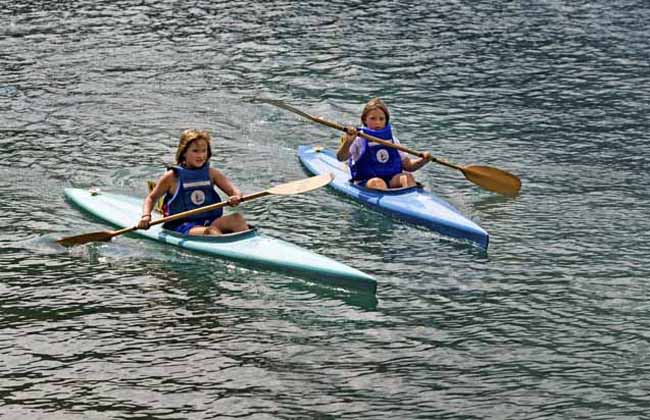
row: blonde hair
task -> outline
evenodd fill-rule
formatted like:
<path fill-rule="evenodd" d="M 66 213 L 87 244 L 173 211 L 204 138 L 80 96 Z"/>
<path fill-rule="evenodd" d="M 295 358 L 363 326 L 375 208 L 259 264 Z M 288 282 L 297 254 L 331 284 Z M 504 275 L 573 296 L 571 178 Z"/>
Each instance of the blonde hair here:
<path fill-rule="evenodd" d="M 181 134 L 179 143 L 177 148 L 176 157 L 176 162 L 179 166 L 184 162 L 185 158 L 185 154 L 187 150 L 191 143 L 197 140 L 205 140 L 207 144 L 208 154 L 207 159 L 209 160 L 212 155 L 210 142 L 211 138 L 209 133 L 205 130 L 185 129 Z"/>
<path fill-rule="evenodd" d="M 364 127 L 366 126 L 365 119 L 370 112 L 378 109 L 384 112 L 386 119 L 386 124 L 388 124 L 390 119 L 390 114 L 386 105 L 380 98 L 376 97 L 368 101 L 364 107 L 361 116 L 361 121 Z"/>

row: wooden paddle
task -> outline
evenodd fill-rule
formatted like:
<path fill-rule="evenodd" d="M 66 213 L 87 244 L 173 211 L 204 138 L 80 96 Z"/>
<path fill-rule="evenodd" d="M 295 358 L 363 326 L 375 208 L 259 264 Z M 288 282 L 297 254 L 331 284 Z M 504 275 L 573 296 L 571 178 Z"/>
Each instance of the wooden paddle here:
<path fill-rule="evenodd" d="M 270 195 L 290 195 L 308 192 L 326 185 L 330 183 L 334 178 L 333 174 L 325 174 L 274 186 L 267 190 L 243 196 L 241 202 L 248 201 Z M 114 231 L 102 231 L 62 238 L 56 242 L 64 246 L 71 246 L 100 241 L 110 241 L 113 237 L 139 229 L 136 224 L 135 226 L 129 227 Z M 229 202 L 222 202 L 161 218 L 151 222 L 150 225 L 154 225 L 164 223 L 227 206 Z"/>
<path fill-rule="evenodd" d="M 521 180 L 513 174 L 497 168 L 486 166 L 477 166 L 477 165 L 462 167 L 432 156 L 430 160 L 436 163 L 461 171 L 468 180 L 485 189 L 494 192 L 513 197 L 517 196 L 521 187 Z M 263 98 L 253 98 L 251 102 L 263 103 L 267 103 L 287 110 L 313 121 L 347 133 L 346 127 L 337 123 L 315 116 L 308 114 L 289 105 L 283 101 Z M 379 143 L 388 147 L 394 148 L 419 157 L 424 157 L 423 153 L 405 147 L 358 131 L 358 135 L 372 142 Z"/>

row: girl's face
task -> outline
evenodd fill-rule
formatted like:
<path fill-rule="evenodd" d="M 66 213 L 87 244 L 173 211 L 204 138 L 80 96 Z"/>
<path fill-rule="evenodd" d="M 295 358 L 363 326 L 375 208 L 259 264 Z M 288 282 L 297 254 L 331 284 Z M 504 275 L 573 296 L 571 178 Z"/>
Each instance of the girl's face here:
<path fill-rule="evenodd" d="M 386 116 L 384 112 L 380 109 L 374 109 L 367 113 L 364 123 L 365 121 L 366 126 L 372 130 L 379 130 L 383 129 L 386 125 Z"/>
<path fill-rule="evenodd" d="M 208 145 L 206 141 L 202 139 L 191 141 L 185 153 L 185 163 L 186 167 L 191 168 L 200 168 L 206 163 L 208 154 Z"/>

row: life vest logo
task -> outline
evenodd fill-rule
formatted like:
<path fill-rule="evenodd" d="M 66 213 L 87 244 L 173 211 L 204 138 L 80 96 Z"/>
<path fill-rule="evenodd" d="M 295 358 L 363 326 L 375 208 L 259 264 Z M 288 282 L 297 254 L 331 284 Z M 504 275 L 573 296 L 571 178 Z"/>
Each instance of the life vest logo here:
<path fill-rule="evenodd" d="M 192 192 L 190 198 L 193 204 L 199 206 L 206 202 L 205 201 L 206 197 L 204 192 L 200 190 L 197 190 Z"/>
<path fill-rule="evenodd" d="M 389 154 L 387 150 L 385 149 L 379 149 L 376 153 L 376 158 L 378 162 L 382 163 L 382 164 L 387 162 L 389 159 Z"/>

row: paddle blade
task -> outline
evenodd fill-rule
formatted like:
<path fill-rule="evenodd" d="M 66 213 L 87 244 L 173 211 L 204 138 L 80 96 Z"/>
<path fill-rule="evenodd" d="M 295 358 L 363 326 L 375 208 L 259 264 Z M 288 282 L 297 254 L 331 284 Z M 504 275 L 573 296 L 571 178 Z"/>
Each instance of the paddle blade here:
<path fill-rule="evenodd" d="M 521 187 L 521 182 L 519 178 L 507 172 L 497 168 L 486 166 L 469 166 L 461 169 L 466 178 L 477 185 L 487 190 L 502 194 L 507 196 L 514 197 L 518 195 Z"/>
<path fill-rule="evenodd" d="M 84 244 L 91 242 L 110 241 L 113 236 L 115 236 L 115 233 L 111 231 L 99 231 L 101 232 L 96 232 L 84 234 L 63 238 L 56 241 L 61 245 L 67 247 Z"/>
<path fill-rule="evenodd" d="M 330 183 L 333 179 L 335 175 L 328 173 L 299 180 L 275 186 L 266 191 L 270 194 L 279 195 L 289 195 L 302 193 L 317 189 Z"/>

